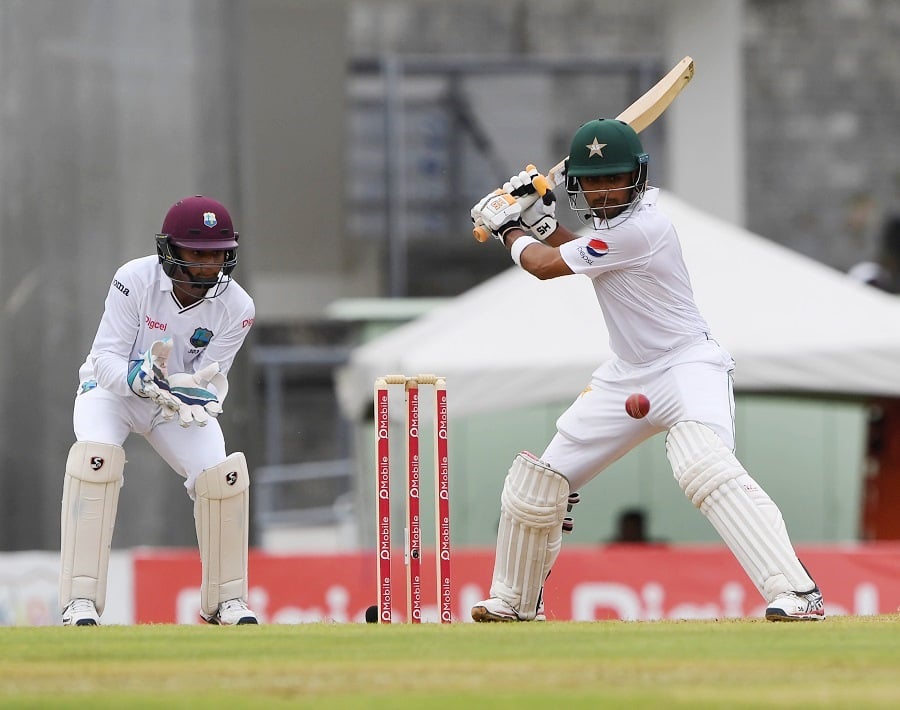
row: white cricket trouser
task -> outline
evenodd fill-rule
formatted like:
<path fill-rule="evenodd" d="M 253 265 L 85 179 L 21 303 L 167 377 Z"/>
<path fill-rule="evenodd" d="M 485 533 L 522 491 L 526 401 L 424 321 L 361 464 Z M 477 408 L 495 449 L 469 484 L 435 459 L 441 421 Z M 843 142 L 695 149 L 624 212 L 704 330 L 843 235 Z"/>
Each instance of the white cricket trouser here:
<path fill-rule="evenodd" d="M 712 340 L 703 339 L 668 354 L 650 365 L 636 366 L 617 360 L 607 361 L 593 373 L 590 385 L 557 420 L 557 433 L 539 458 L 568 478 L 572 491 L 577 491 L 607 467 L 643 441 L 656 434 L 666 431 L 680 421 L 693 420 L 709 426 L 733 452 L 734 446 L 734 403 L 732 385 L 733 360 L 728 352 Z M 627 396 L 637 392 L 644 393 L 650 401 L 650 412 L 642 419 L 633 419 L 624 411 Z"/>
<path fill-rule="evenodd" d="M 226 457 L 224 437 L 216 419 L 211 417 L 205 427 L 192 426 L 185 428 L 178 423 L 178 417 L 168 422 L 163 420 L 159 407 L 149 400 L 135 396 L 121 397 L 99 387 L 77 395 L 74 406 L 73 423 L 76 441 L 89 441 L 122 446 L 131 432 L 143 436 L 170 467 L 185 479 L 185 486 L 190 497 L 194 499 L 194 482 L 201 472 L 222 462 Z"/>

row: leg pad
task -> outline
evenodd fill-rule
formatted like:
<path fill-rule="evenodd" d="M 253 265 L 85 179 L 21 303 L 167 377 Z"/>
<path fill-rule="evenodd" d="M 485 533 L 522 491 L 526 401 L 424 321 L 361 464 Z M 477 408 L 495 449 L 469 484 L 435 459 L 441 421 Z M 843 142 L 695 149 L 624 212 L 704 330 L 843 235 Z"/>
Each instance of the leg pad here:
<path fill-rule="evenodd" d="M 217 465 L 203 471 L 196 479 L 194 513 L 202 567 L 201 594 L 201 608 L 205 615 L 214 615 L 222 602 L 234 599 L 247 600 L 248 588 L 247 574 L 249 531 L 249 476 L 244 453 L 236 452 Z"/>
<path fill-rule="evenodd" d="M 544 581 L 561 549 L 563 521 L 566 515 L 570 484 L 564 476 L 524 451 L 516 457 L 505 480 L 501 501 L 501 512 L 491 596 L 504 600 L 515 610 L 521 619 L 530 620 L 535 618 Z"/>
<path fill-rule="evenodd" d="M 75 598 L 84 598 L 93 601 L 99 614 L 104 610 L 110 550 L 125 462 L 125 453 L 121 446 L 83 441 L 74 444 L 70 449 L 66 464 L 61 510 L 61 562 L 59 586 L 59 602 L 61 611 Z"/>
<path fill-rule="evenodd" d="M 666 451 L 676 479 L 687 496 L 712 524 L 766 600 L 770 601 L 780 594 L 790 591 L 808 592 L 816 586 L 797 558 L 789 538 L 780 510 L 767 494 L 745 470 L 717 434 L 708 427 L 697 422 L 680 422 L 670 429 L 666 439 Z"/>

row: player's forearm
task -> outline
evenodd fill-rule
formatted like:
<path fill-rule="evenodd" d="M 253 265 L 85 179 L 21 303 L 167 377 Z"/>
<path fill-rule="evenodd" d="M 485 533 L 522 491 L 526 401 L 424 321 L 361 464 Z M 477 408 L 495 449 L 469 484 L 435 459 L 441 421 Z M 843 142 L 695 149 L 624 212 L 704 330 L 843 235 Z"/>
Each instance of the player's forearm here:
<path fill-rule="evenodd" d="M 558 249 L 535 240 L 521 229 L 511 229 L 504 234 L 504 243 L 522 268 L 541 280 L 572 274 L 573 272 L 563 259 Z M 521 239 L 525 239 L 518 246 L 515 244 Z"/>
<path fill-rule="evenodd" d="M 131 394 L 127 380 L 129 365 L 128 359 L 109 352 L 97 352 L 90 355 L 95 378 L 100 387 L 123 397 Z"/>
<path fill-rule="evenodd" d="M 562 224 L 558 224 L 556 229 L 548 238 L 544 239 L 544 243 L 552 247 L 557 247 L 563 244 L 578 238 L 578 235 L 571 231 Z"/>

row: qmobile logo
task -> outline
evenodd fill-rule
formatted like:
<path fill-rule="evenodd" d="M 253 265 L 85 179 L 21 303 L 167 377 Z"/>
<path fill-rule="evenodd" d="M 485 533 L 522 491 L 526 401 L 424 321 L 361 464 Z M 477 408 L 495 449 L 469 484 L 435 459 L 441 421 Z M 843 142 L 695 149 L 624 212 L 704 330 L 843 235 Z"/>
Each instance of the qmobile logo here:
<path fill-rule="evenodd" d="M 385 500 L 389 500 L 390 494 L 389 483 L 390 485 L 390 468 L 389 459 L 387 456 L 383 456 L 379 459 L 378 466 L 378 476 L 380 484 L 378 491 L 378 498 Z"/>

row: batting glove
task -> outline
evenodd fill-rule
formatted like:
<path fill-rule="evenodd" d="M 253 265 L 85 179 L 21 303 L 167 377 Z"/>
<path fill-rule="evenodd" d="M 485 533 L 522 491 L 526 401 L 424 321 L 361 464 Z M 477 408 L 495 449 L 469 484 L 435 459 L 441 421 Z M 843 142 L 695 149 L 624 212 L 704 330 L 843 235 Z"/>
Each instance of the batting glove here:
<path fill-rule="evenodd" d="M 521 215 L 522 211 L 521 205 L 507 192 L 501 189 L 492 192 L 480 200 L 472 209 L 470 215 L 475 226 L 484 225 L 496 239 L 502 241 L 504 236 L 510 229 L 517 228 L 522 229 Z"/>
<path fill-rule="evenodd" d="M 527 169 L 511 177 L 509 181 L 503 185 L 503 189 L 513 196 L 522 207 L 521 222 L 523 227 L 538 239 L 543 240 L 550 236 L 557 228 L 558 222 L 555 216 L 556 208 L 556 198 L 552 190 L 546 190 L 542 196 L 534 183 L 542 181 L 545 186 L 547 182 L 545 177 L 539 173 L 533 165 L 529 165 Z"/>

